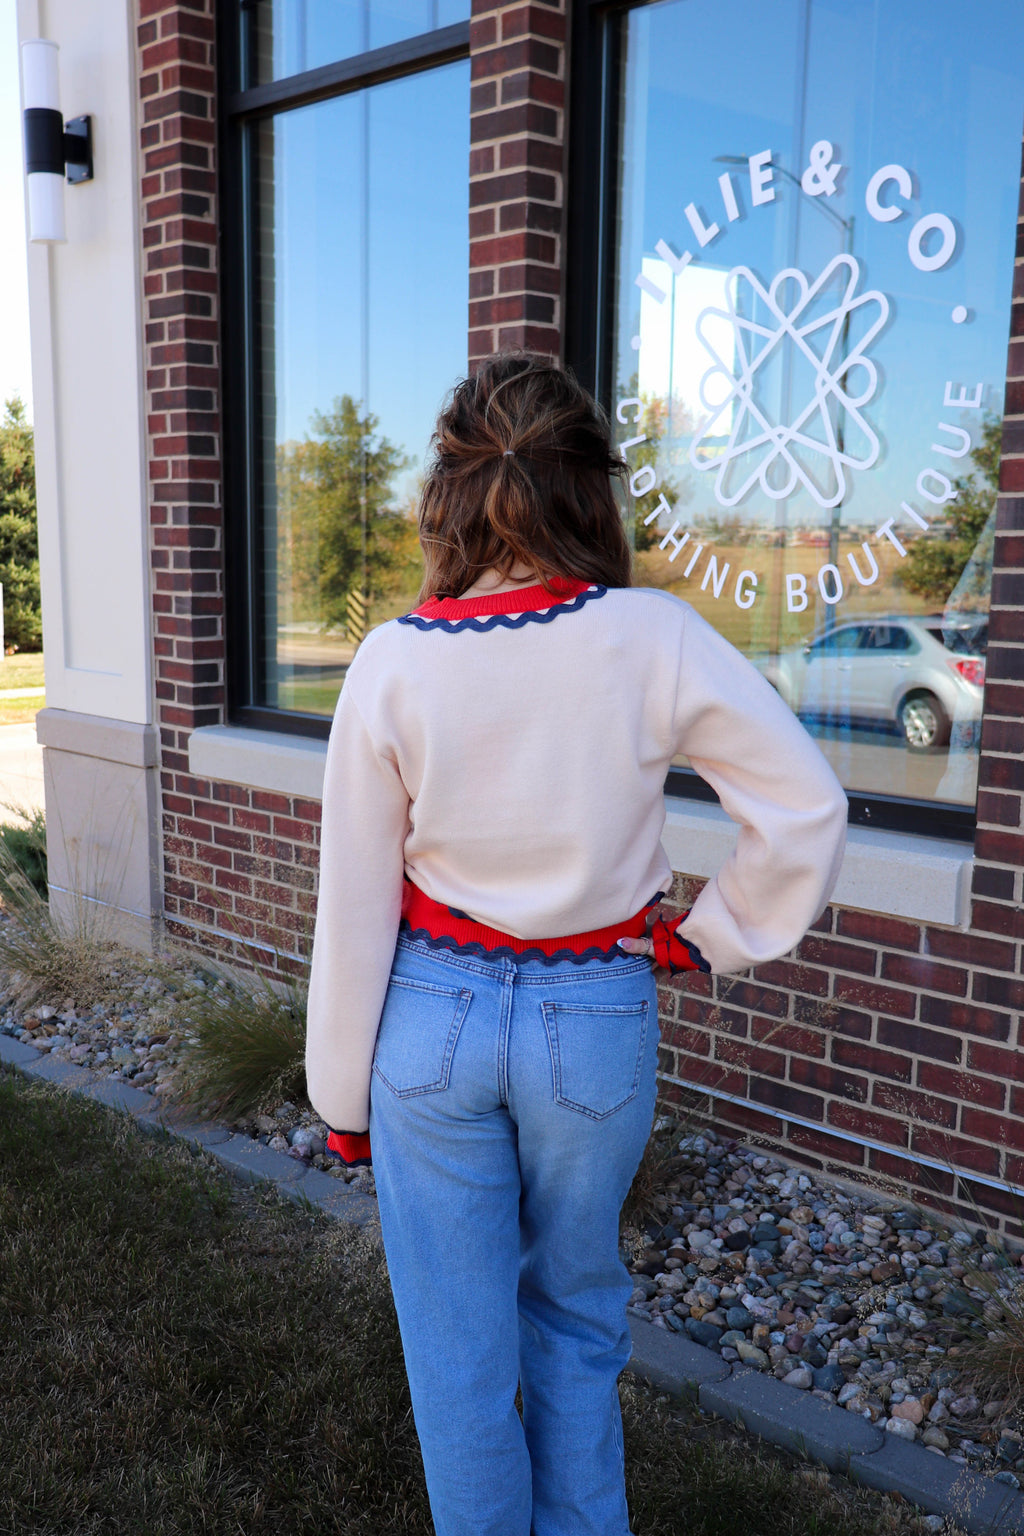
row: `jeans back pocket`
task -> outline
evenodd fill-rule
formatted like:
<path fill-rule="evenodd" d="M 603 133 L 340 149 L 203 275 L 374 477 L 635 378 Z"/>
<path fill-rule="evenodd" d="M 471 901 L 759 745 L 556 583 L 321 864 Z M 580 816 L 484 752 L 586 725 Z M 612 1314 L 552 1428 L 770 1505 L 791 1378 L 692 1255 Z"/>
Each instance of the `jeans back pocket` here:
<path fill-rule="evenodd" d="M 541 1006 L 551 1055 L 555 1102 L 598 1120 L 608 1117 L 635 1097 L 640 1080 L 648 1025 L 649 1003 L 645 1000 L 633 1004 L 621 1005 L 543 1002 Z"/>
<path fill-rule="evenodd" d="M 473 995 L 470 989 L 449 987 L 393 975 L 388 986 L 374 1053 L 373 1071 L 398 1098 L 439 1091 L 447 1087 L 452 1059 L 459 1032 Z"/>

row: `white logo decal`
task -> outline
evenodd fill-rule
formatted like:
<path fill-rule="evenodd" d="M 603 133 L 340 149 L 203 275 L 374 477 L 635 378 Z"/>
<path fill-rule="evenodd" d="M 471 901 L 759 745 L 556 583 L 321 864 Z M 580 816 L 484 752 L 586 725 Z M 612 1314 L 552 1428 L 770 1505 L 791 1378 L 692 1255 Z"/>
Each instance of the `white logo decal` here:
<path fill-rule="evenodd" d="M 879 456 L 879 439 L 860 410 L 872 400 L 878 386 L 877 369 L 865 354 L 889 317 L 889 303 L 883 292 L 873 289 L 856 296 L 862 269 L 852 254 L 837 255 L 812 284 L 801 271 L 789 268 L 779 272 L 767 290 L 746 265 L 730 270 L 726 286 L 726 309 L 706 308 L 697 319 L 697 335 L 713 362 L 700 383 L 701 402 L 710 415 L 692 441 L 689 458 L 698 471 L 716 469 L 715 496 L 722 506 L 735 507 L 757 483 L 768 498 L 779 501 L 802 486 L 823 509 L 840 505 L 848 493 L 847 469 L 870 469 Z M 794 414 L 788 424 L 773 422 L 757 386 L 765 384 L 768 366 L 788 371 L 789 385 L 782 395 L 806 387 L 808 367 L 813 375 L 809 395 L 793 399 Z M 734 355 L 729 360 L 719 353 L 723 320 L 729 323 Z M 850 373 L 859 367 L 866 377 L 859 393 L 851 388 Z M 860 310 L 857 341 L 850 347 L 852 320 Z M 832 301 L 826 291 L 837 276 L 841 291 Z"/>

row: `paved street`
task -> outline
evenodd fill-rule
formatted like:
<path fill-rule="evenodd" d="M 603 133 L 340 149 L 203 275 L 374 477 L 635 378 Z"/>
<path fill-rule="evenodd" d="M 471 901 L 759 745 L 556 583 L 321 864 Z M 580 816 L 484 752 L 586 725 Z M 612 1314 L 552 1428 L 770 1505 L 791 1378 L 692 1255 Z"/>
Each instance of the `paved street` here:
<path fill-rule="evenodd" d="M 44 804 L 43 783 L 42 748 L 36 743 L 36 730 L 34 721 L 22 724 L 0 726 L 0 820 L 11 820 L 6 807 L 12 805 L 29 809 L 42 808 Z"/>

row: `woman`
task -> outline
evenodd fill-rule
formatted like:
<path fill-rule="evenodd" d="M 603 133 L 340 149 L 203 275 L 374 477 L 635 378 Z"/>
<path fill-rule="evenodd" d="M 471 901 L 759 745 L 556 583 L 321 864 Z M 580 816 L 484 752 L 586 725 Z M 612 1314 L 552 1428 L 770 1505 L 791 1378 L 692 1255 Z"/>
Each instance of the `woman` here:
<path fill-rule="evenodd" d="M 841 860 L 846 814 L 844 793 L 817 748 L 761 676 L 683 601 L 660 591 L 630 588 L 631 559 L 612 485 L 622 469 L 600 409 L 570 375 L 537 358 L 500 356 L 458 386 L 439 420 L 418 520 L 426 570 L 419 608 L 369 634 L 350 667 L 332 728 L 324 787 L 320 890 L 310 986 L 306 1067 L 310 1100 L 334 1132 L 329 1144 L 353 1163 L 373 1157 L 383 1236 L 437 1536 L 628 1536 L 617 1378 L 631 1353 L 625 1307 L 632 1284 L 618 1254 L 618 1215 L 653 1124 L 658 1031 L 653 963 L 718 973 L 742 970 L 790 950 L 825 905 Z M 661 843 L 665 770 L 684 752 L 741 827 L 735 851 L 674 930 L 657 910 L 673 876 Z"/>

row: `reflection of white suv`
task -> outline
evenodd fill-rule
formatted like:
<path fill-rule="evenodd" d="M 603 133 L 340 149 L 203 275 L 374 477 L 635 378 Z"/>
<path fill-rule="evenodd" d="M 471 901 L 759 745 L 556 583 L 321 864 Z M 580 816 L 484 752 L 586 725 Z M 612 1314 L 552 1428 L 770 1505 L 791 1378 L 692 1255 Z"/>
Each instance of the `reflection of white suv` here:
<path fill-rule="evenodd" d="M 975 625 L 974 630 L 945 625 L 941 615 L 921 618 L 897 615 L 838 623 L 799 648 L 780 653 L 777 658 L 751 658 L 797 715 L 820 719 L 896 725 L 910 750 L 931 751 L 949 742 L 952 721 L 974 735 L 981 717 L 987 625 Z"/>

